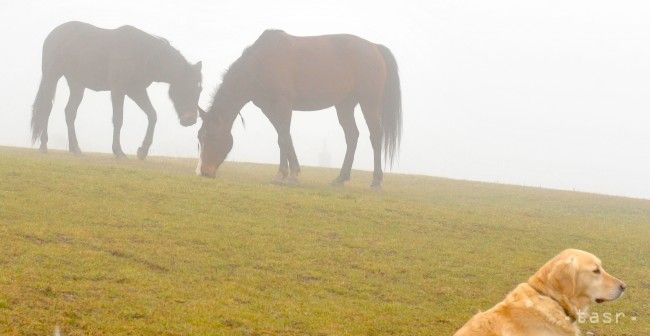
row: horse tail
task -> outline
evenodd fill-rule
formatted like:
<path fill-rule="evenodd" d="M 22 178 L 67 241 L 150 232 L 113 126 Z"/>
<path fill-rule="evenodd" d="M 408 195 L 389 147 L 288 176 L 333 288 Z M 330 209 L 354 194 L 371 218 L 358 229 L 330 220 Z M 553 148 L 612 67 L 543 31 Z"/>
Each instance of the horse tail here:
<path fill-rule="evenodd" d="M 47 51 L 48 43 L 47 38 L 43 48 L 42 71 L 42 75 L 38 91 L 34 102 L 32 106 L 31 128 L 32 132 L 32 143 L 36 142 L 46 130 L 55 94 L 58 81 L 61 76 L 54 75 L 47 58 L 48 56 Z"/>
<path fill-rule="evenodd" d="M 392 167 L 396 155 L 399 150 L 402 130 L 402 115 L 401 92 L 401 88 L 397 62 L 390 49 L 382 45 L 377 46 L 383 57 L 387 72 L 387 76 L 384 91 L 382 114 L 382 119 L 383 143 L 385 159 L 385 163 L 388 163 Z"/>

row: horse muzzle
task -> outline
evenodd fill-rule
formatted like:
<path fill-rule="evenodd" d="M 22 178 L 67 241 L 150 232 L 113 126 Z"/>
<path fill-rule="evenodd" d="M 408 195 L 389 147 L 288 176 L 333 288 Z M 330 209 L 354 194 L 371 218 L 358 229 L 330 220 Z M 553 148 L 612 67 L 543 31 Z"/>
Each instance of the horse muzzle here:
<path fill-rule="evenodd" d="M 189 112 L 182 114 L 179 119 L 181 125 L 185 127 L 191 126 L 195 124 L 197 120 L 197 116 L 196 112 Z"/>

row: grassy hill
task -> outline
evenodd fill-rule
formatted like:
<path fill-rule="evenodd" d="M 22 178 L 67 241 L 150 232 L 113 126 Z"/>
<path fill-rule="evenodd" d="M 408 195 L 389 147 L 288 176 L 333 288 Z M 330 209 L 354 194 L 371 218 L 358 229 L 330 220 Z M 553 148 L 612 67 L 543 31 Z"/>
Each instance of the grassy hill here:
<path fill-rule="evenodd" d="M 644 335 L 650 327 L 650 201 L 416 176 L 387 174 L 383 193 L 369 190 L 370 173 L 353 171 L 353 182 L 343 190 L 327 186 L 338 171 L 306 167 L 297 188 L 270 185 L 276 166 L 227 163 L 214 181 L 193 176 L 195 160 L 154 158 L 142 163 L 134 159 L 119 162 L 106 155 L 73 156 L 55 152 L 45 156 L 28 149 L 0 148 L 0 335 L 49 335 L 58 324 L 65 335 L 450 335 L 478 310 L 490 308 L 518 283 L 526 280 L 541 264 L 567 246 L 588 250 L 602 258 L 608 271 L 626 281 L 630 287 L 622 299 L 593 307 L 596 312 L 621 312 L 627 315 L 616 324 L 583 324 L 582 329 L 600 335 Z"/>

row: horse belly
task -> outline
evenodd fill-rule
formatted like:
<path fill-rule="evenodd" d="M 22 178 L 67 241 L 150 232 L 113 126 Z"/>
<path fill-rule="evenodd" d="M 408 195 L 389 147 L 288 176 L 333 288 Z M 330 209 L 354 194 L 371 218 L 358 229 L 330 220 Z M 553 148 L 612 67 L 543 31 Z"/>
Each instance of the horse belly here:
<path fill-rule="evenodd" d="M 321 62 L 316 65 L 312 64 L 308 67 L 302 67 L 298 69 L 294 76 L 294 91 L 293 108 L 296 110 L 307 111 L 324 109 L 333 106 L 350 97 L 354 90 L 354 79 L 351 73 L 342 64 L 329 64 Z"/>
<path fill-rule="evenodd" d="M 72 80 L 92 90 L 99 91 L 109 90 L 109 75 L 108 67 L 111 51 L 109 46 L 103 43 L 96 43 L 88 42 L 84 44 L 80 43 L 76 44 L 75 48 L 67 49 L 64 61 L 64 74 L 68 80 Z"/>
<path fill-rule="evenodd" d="M 95 91 L 105 91 L 110 89 L 108 77 L 108 73 L 105 67 L 99 68 L 93 66 L 89 64 L 78 64 L 75 70 L 67 73 L 66 76 L 69 80 L 72 80 L 80 84 L 84 87 L 88 88 Z"/>
<path fill-rule="evenodd" d="M 84 72 L 82 75 L 77 74 L 72 76 L 67 76 L 83 86 L 94 91 L 106 91 L 111 89 L 109 84 L 108 77 L 105 73 L 103 73 L 96 71 L 89 72 Z"/>
<path fill-rule="evenodd" d="M 319 94 L 312 92 L 310 94 L 298 96 L 294 98 L 292 109 L 299 111 L 313 111 L 325 109 L 336 105 L 347 98 L 350 94 L 335 93 L 323 94 Z"/>

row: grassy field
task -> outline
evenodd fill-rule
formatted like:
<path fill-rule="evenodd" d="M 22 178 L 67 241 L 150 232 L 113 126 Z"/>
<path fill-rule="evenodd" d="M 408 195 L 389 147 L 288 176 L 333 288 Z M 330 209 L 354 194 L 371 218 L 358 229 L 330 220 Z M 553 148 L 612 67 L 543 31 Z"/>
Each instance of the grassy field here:
<path fill-rule="evenodd" d="M 489 308 L 561 249 L 572 247 L 590 250 L 602 258 L 607 270 L 626 281 L 630 287 L 622 299 L 593 307 L 596 312 L 621 312 L 627 315 L 616 324 L 583 324 L 582 329 L 600 335 L 648 335 L 650 318 L 650 201 L 416 176 L 387 174 L 383 193 L 369 190 L 370 173 L 353 171 L 353 182 L 343 190 L 327 186 L 338 171 L 305 167 L 300 187 L 283 187 L 270 184 L 276 166 L 231 163 L 224 166 L 214 181 L 193 176 L 194 160 L 159 158 L 117 161 L 104 154 L 79 157 L 54 152 L 44 156 L 27 149 L 0 148 L 0 335 L 50 335 L 58 324 L 63 335 L 450 335 L 478 310 Z"/>

